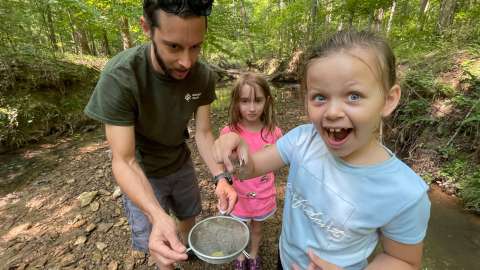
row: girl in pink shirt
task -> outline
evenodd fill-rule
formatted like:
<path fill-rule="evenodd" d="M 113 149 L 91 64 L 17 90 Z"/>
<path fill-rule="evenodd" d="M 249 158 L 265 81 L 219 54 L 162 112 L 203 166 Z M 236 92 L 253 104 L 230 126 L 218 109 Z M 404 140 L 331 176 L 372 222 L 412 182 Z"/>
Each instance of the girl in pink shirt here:
<path fill-rule="evenodd" d="M 274 101 L 268 84 L 266 80 L 260 76 L 253 73 L 244 73 L 237 81 L 231 95 L 231 102 L 229 108 L 229 115 L 230 119 L 229 124 L 221 130 L 221 134 L 232 132 L 238 133 L 245 141 L 249 147 L 249 151 L 253 153 L 263 148 L 274 144 L 282 135 L 281 129 L 276 126 L 276 122 L 273 105 Z M 262 233 L 262 222 L 274 214 L 276 210 L 276 192 L 273 171 L 262 176 L 241 181 L 234 177 L 233 186 L 237 192 L 238 196 L 238 200 L 231 214 L 234 217 L 250 223 L 251 235 L 250 254 L 254 259 L 246 260 L 242 254 L 234 261 L 234 269 L 248 269 L 257 270 L 261 269 L 261 262 L 258 254 Z"/>

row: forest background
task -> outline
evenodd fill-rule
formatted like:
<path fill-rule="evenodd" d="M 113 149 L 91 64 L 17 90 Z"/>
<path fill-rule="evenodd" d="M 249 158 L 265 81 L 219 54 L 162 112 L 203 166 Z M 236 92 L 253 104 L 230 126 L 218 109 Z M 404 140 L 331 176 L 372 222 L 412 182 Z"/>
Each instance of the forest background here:
<path fill-rule="evenodd" d="M 309 47 L 333 32 L 347 28 L 368 29 L 379 32 L 388 38 L 398 57 L 398 68 L 403 90 L 402 105 L 387 123 L 386 142 L 399 156 L 408 161 L 425 152 L 431 153 L 429 162 L 436 164 L 435 169 L 421 171 L 426 182 L 435 182 L 447 192 L 461 198 L 466 209 L 480 213 L 480 105 L 480 1 L 476 0 L 289 0 L 215 0 L 212 14 L 208 20 L 208 35 L 202 50 L 202 57 L 227 80 L 231 78 L 232 70 L 255 70 L 265 73 L 273 82 L 298 83 L 298 67 L 301 63 L 301 56 Z M 141 1 L 125 0 L 1 0 L 0 6 L 0 152 L 6 152 L 40 141 L 46 136 L 70 134 L 90 128 L 92 123 L 82 112 L 103 65 L 110 57 L 123 50 L 148 41 L 139 27 L 139 18 L 142 14 Z M 3 187 L 10 184 L 2 182 Z"/>

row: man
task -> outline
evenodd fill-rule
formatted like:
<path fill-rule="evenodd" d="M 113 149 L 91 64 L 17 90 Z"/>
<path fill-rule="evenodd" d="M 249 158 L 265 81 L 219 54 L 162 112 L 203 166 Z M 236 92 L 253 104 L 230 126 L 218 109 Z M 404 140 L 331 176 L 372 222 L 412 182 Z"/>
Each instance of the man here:
<path fill-rule="evenodd" d="M 185 244 L 189 230 L 195 223 L 195 218 L 201 211 L 200 194 L 188 148 L 184 140 L 188 136 L 187 123 L 194 113 L 196 127 L 195 140 L 200 154 L 214 177 L 220 210 L 231 212 L 237 196 L 223 172 L 223 167 L 213 161 L 210 151 L 214 139 L 209 121 L 210 104 L 215 98 L 215 76 L 204 63 L 197 61 L 206 30 L 207 17 L 210 13 L 213 0 L 143 0 L 144 15 L 140 20 L 144 33 L 149 36 L 152 42 L 126 50 L 111 59 L 105 67 L 85 111 L 88 116 L 105 123 L 106 136 L 112 151 L 112 171 L 124 194 L 124 207 L 131 227 L 133 249 L 149 252 L 161 269 L 171 269 L 174 262 L 187 259 Z M 176 222 L 169 216 L 170 210 L 178 219 L 178 229 L 182 240 L 177 237 Z"/>

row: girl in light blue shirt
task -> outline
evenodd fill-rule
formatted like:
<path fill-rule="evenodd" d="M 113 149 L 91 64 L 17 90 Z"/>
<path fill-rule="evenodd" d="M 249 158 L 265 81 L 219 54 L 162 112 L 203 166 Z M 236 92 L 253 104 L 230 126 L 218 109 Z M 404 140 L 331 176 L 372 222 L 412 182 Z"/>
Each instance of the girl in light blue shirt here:
<path fill-rule="evenodd" d="M 285 192 L 282 228 L 279 245 L 280 255 L 280 266 L 284 269 L 419 269 L 421 264 L 423 246 L 422 242 L 427 230 L 430 208 L 430 203 L 427 193 L 428 187 L 423 180 L 381 143 L 380 134 L 382 119 L 390 115 L 399 103 L 401 90 L 396 81 L 395 58 L 389 45 L 381 38 L 370 32 L 340 31 L 312 51 L 306 63 L 302 84 L 308 116 L 311 123 L 294 128 L 274 145 L 252 155 L 248 154 L 246 145 L 236 133 L 222 135 L 215 143 L 213 154 L 216 160 L 225 164 L 227 170 L 234 171 L 230 157 L 238 156 L 242 164 L 242 177 L 250 178 L 289 164 L 289 174 Z M 380 240 L 383 248 L 369 264 L 367 260 Z"/>

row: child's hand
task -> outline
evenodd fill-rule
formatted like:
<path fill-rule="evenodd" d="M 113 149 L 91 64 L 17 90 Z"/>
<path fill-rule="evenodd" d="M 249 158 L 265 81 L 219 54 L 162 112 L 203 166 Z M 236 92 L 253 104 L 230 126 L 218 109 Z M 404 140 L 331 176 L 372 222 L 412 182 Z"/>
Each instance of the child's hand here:
<path fill-rule="evenodd" d="M 230 132 L 221 136 L 214 142 L 213 149 L 213 154 L 214 160 L 218 163 L 223 163 L 227 170 L 231 173 L 235 170 L 232 160 L 238 160 L 240 164 L 244 164 L 247 162 L 248 154 L 248 146 L 243 141 L 239 135 L 233 132 Z"/>
<path fill-rule="evenodd" d="M 343 268 L 339 267 L 324 260 L 314 254 L 312 250 L 308 250 L 308 255 L 310 259 L 310 262 L 307 268 L 307 270 L 343 270 Z M 299 266 L 294 264 L 292 267 L 295 270 L 300 270 Z"/>

